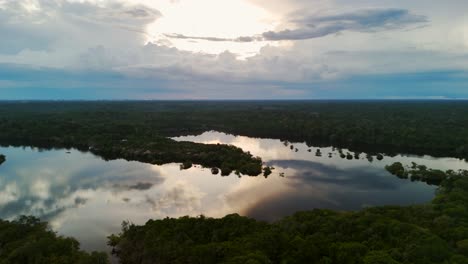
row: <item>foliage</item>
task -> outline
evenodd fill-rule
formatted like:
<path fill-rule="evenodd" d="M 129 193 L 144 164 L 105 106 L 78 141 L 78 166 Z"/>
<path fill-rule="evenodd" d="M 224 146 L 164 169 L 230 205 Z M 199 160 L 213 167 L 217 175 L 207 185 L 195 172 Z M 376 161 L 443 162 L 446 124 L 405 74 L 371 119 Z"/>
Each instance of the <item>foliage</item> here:
<path fill-rule="evenodd" d="M 122 158 L 157 164 L 179 162 L 183 170 L 195 164 L 213 168 L 212 172 L 227 175 L 234 171 L 239 174 L 258 175 L 262 173 L 262 160 L 233 146 L 174 141 L 167 137 L 201 133 L 210 130 L 256 137 L 275 138 L 292 142 L 303 142 L 321 147 L 331 145 L 357 152 L 367 152 L 366 158 L 381 160 L 384 154 L 407 153 L 468 158 L 468 106 L 467 102 L 419 101 L 307 101 L 285 102 L 232 102 L 0 102 L 0 145 L 33 146 L 41 148 L 74 148 L 84 151 L 89 151 L 106 159 Z M 468 171 L 437 171 L 415 164 L 409 169 L 400 164 L 393 164 L 386 168 L 396 175 L 439 185 L 437 196 L 430 204 L 404 207 L 391 206 L 367 208 L 357 212 L 337 212 L 326 210 L 299 212 L 274 223 L 265 223 L 237 215 L 229 215 L 221 219 L 184 217 L 177 219 L 150 220 L 143 227 L 125 223 L 121 234 L 109 236 L 109 243 L 122 263 L 341 263 L 386 263 L 395 264 L 468 263 Z M 0 221 L 0 263 L 108 263 L 103 253 L 88 254 L 79 250 L 78 242 L 71 238 L 60 237 L 48 229 L 46 224 L 34 218 L 22 218 L 15 221 Z M 340 157 L 353 159 L 353 155 L 340 151 Z"/>
<path fill-rule="evenodd" d="M 261 161 L 235 147 L 222 145 L 206 145 L 187 142 L 177 142 L 166 137 L 200 133 L 211 130 L 254 137 L 275 138 L 296 142 L 306 142 L 310 145 L 347 148 L 355 152 L 373 153 L 379 160 L 383 158 L 382 152 L 388 155 L 398 153 L 423 154 L 468 158 L 468 103 L 461 101 L 287 101 L 174 102 L 142 101 L 124 101 L 78 102 L 0 102 L 0 145 L 31 146 L 46 148 L 75 148 L 85 151 L 90 151 L 107 159 L 123 158 L 156 164 L 189 162 L 202 165 L 208 168 L 217 167 L 226 175 L 234 171 L 249 175 L 258 175 L 262 173 Z"/>
<path fill-rule="evenodd" d="M 236 215 L 228 215 L 220 219 L 207 218 L 203 216 L 174 219 L 151 220 L 142 226 L 126 224 L 119 235 L 112 235 L 109 239 L 109 245 L 114 246 L 114 253 L 120 260 L 122 264 L 143 263 L 276 263 L 397 264 L 468 263 L 468 171 L 461 171 L 457 173 L 451 172 L 440 185 L 437 195 L 430 204 L 406 207 L 390 206 L 368 208 L 357 212 L 339 212 L 327 210 L 316 210 L 297 213 L 274 223 L 267 223 Z"/>
<path fill-rule="evenodd" d="M 181 168 L 186 169 L 190 168 L 192 164 L 199 164 L 209 168 L 216 167 L 221 169 L 223 175 L 228 175 L 234 171 L 247 175 L 256 176 L 262 173 L 262 163 L 261 159 L 243 151 L 239 148 L 232 146 L 217 144 L 199 144 L 191 142 L 178 142 L 167 138 L 167 131 L 187 132 L 185 125 L 165 112 L 151 111 L 134 103 L 103 103 L 81 102 L 58 103 L 35 102 L 30 104 L 2 102 L 0 106 L 0 145 L 31 146 L 47 149 L 56 148 L 74 148 L 84 151 L 89 151 L 107 160 L 123 158 L 129 160 L 135 160 L 158 165 L 175 162 L 182 163 Z"/>
<path fill-rule="evenodd" d="M 8 221 L 0 220 L 0 264 L 15 264 L 19 263 L 50 264 L 105 264 L 109 263 L 107 254 L 98 252 L 87 253 L 79 249 L 79 244 L 76 239 L 58 236 L 48 228 L 47 224 L 34 217 L 27 216 L 23 216 L 13 221 Z"/>
<path fill-rule="evenodd" d="M 396 162 L 391 165 L 385 166 L 386 170 L 400 178 L 409 178 L 413 181 L 422 181 L 432 185 L 438 185 L 445 179 L 455 174 L 454 170 L 449 170 L 445 172 L 440 170 L 434 169 L 429 169 L 423 165 L 419 165 L 413 162 L 411 167 L 404 167 L 402 163 Z M 463 173 L 462 171 L 458 173 Z"/>
<path fill-rule="evenodd" d="M 272 170 L 275 168 L 268 166 L 267 166 L 263 168 L 263 175 L 264 177 L 268 177 L 272 172 Z"/>
<path fill-rule="evenodd" d="M 392 174 L 397 176 L 400 178 L 408 178 L 408 173 L 401 162 L 396 162 L 391 165 L 389 165 L 385 166 L 385 169 Z"/>

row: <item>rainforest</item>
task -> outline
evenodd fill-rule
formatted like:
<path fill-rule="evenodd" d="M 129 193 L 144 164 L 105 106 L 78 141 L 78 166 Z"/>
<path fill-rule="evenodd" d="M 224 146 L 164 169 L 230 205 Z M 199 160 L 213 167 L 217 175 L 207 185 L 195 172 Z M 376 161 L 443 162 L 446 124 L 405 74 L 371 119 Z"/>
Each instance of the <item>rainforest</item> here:
<path fill-rule="evenodd" d="M 310 100 L 304 101 L 0 101 L 0 219 L 0 263 L 324 263 L 468 263 L 468 112 L 468 104 L 463 101 Z"/>

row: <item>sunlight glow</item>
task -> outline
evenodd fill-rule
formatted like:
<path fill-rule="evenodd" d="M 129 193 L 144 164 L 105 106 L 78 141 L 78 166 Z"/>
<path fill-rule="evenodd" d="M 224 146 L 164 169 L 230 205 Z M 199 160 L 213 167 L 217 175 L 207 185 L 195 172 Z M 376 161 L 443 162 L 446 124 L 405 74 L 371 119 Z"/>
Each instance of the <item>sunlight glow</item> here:
<path fill-rule="evenodd" d="M 150 36 L 148 41 L 170 41 L 174 47 L 183 50 L 213 54 L 218 54 L 227 50 L 237 54 L 241 57 L 247 57 L 255 54 L 264 46 L 268 44 L 275 45 L 268 42 L 237 43 L 231 42 L 217 42 L 201 40 L 179 39 L 167 38 L 163 34 L 180 34 L 189 36 L 206 37 L 233 38 L 244 36 L 253 36 L 275 28 L 274 17 L 266 11 L 243 0 L 185 0 L 183 1 L 168 1 L 159 3 L 153 6 L 162 12 L 163 16 L 148 27 L 147 31 Z"/>

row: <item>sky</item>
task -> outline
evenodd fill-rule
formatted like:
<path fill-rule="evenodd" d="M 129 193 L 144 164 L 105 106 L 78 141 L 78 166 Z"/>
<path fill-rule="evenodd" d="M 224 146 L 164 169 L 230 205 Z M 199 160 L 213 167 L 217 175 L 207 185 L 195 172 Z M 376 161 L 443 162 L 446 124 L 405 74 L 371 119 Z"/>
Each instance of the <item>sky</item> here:
<path fill-rule="evenodd" d="M 0 0 L 0 100 L 75 100 L 128 100 L 295 99 L 464 99 L 468 97 L 468 1 L 464 0 L 273 0 Z"/>

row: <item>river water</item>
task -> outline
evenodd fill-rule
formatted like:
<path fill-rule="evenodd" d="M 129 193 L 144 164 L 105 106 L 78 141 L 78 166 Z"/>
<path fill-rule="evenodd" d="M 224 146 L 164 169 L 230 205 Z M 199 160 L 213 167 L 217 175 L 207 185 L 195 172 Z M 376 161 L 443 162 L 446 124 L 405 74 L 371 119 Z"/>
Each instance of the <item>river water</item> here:
<path fill-rule="evenodd" d="M 211 170 L 195 166 L 187 170 L 180 170 L 179 164 L 168 164 L 160 166 L 122 160 L 106 161 L 89 153 L 85 153 L 75 150 L 53 150 L 43 151 L 33 148 L 0 148 L 0 152 L 6 155 L 7 161 L 0 166 L 0 218 L 13 219 L 20 215 L 34 215 L 50 222 L 52 228 L 60 234 L 77 238 L 85 250 L 106 250 L 106 236 L 119 232 L 122 221 L 127 220 L 137 224 L 143 224 L 149 219 L 189 215 L 194 216 L 202 214 L 213 217 L 221 217 L 230 213 L 237 213 L 263 220 L 272 221 L 300 210 L 308 210 L 316 208 L 327 208 L 337 210 L 357 210 L 368 206 L 385 205 L 406 205 L 428 202 L 434 197 L 435 187 L 425 183 L 399 179 L 385 171 L 384 166 L 399 161 L 408 165 L 414 162 L 438 169 L 468 169 L 468 163 L 459 159 L 399 155 L 378 160 L 374 157 L 371 163 L 363 153 L 351 160 L 340 157 L 339 150 L 331 148 L 320 148 L 321 156 L 316 156 L 317 148 L 301 143 L 290 143 L 272 139 L 261 139 L 237 136 L 212 131 L 196 136 L 188 136 L 173 138 L 180 141 L 191 141 L 209 144 L 219 143 L 235 145 L 262 158 L 266 165 L 274 167 L 273 173 L 267 177 L 261 176 L 255 177 L 232 175 L 226 177 L 211 174 Z M 342 153 L 347 154 L 349 150 L 343 149 Z"/>

